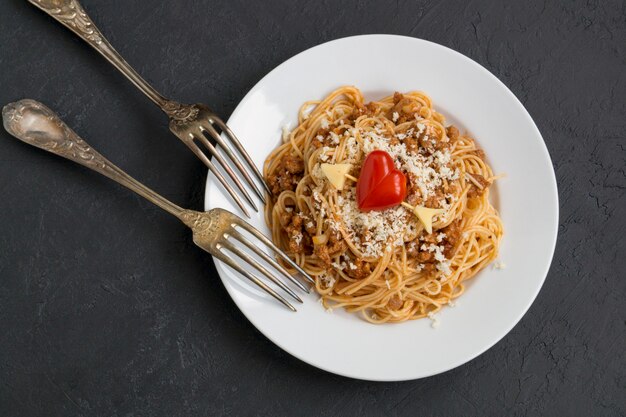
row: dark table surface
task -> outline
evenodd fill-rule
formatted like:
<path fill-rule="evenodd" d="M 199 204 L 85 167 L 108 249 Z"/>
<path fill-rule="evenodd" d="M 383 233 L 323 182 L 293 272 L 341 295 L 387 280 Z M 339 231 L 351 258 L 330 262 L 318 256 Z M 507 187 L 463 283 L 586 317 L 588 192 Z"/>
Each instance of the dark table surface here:
<path fill-rule="evenodd" d="M 471 362 L 439 376 L 402 383 L 375 383 L 346 379 L 314 368 L 281 351 L 257 331 L 236 308 L 217 277 L 211 258 L 193 245 L 187 230 L 175 219 L 113 183 L 82 168 L 25 145 L 0 131 L 0 415 L 7 416 L 112 415 L 325 416 L 437 416 L 468 415 L 626 416 L 626 196 L 626 2 L 501 2 L 487 1 L 305 2 L 84 0 L 85 7 L 121 53 L 160 90 L 185 102 L 206 101 L 226 118 L 246 92 L 266 73 L 293 54 L 328 40 L 362 33 L 395 33 L 427 39 L 452 48 L 479 62 L 505 83 L 524 104 L 541 130 L 553 160 L 559 186 L 560 226 L 555 257 L 543 289 L 525 317 L 500 343 Z M 3 0 L 0 9 L 0 104 L 27 97 L 47 103 L 104 154 L 145 183 L 182 205 L 201 209 L 206 172 L 202 164 L 168 132 L 165 116 L 96 53 L 25 0 Z"/>

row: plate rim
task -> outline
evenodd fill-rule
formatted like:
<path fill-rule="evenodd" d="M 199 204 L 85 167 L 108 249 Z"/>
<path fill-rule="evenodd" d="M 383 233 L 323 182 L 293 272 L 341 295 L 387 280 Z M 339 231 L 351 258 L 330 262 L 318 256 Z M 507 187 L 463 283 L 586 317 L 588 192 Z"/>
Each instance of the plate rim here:
<path fill-rule="evenodd" d="M 213 256 L 212 259 L 221 281 L 229 295 L 239 310 L 256 329 L 275 345 L 292 356 L 309 365 L 333 374 L 353 379 L 380 382 L 390 382 L 416 380 L 444 373 L 470 362 L 493 347 L 517 326 L 535 301 L 546 280 L 550 269 L 554 261 L 554 256 L 558 239 L 559 217 L 560 213 L 558 187 L 553 162 L 544 138 L 530 114 L 515 94 L 495 75 L 476 61 L 453 49 L 435 42 L 411 36 L 388 34 L 363 34 L 338 38 L 312 46 L 295 54 L 279 64 L 257 81 L 251 89 L 244 95 L 228 118 L 227 125 L 238 115 L 243 103 L 258 90 L 265 80 L 298 57 L 311 51 L 331 44 L 344 42 L 349 40 L 375 38 L 398 39 L 424 43 L 437 48 L 441 48 L 461 59 L 489 77 L 493 81 L 511 98 L 520 111 L 519 113 L 525 117 L 536 134 L 541 140 L 541 150 L 551 168 L 549 181 L 545 181 L 550 187 L 550 194 L 553 200 L 554 208 L 552 215 L 553 227 L 551 234 L 549 261 L 542 269 L 541 278 L 533 292 L 532 297 L 528 297 L 525 307 L 521 309 L 516 318 L 481 349 L 477 349 L 476 353 L 454 362 L 440 370 L 409 377 L 366 377 L 332 369 L 321 364 L 312 362 L 297 352 L 286 347 L 277 340 L 256 326 L 251 318 L 231 292 L 232 288 L 226 284 Z M 209 210 L 208 189 L 212 180 L 208 175 L 205 184 L 204 206 L 205 210 Z"/>

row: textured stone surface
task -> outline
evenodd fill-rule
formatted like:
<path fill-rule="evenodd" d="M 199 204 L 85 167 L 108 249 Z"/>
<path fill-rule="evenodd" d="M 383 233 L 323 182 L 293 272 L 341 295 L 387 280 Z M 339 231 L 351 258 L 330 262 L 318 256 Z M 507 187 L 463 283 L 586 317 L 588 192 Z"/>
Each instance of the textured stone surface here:
<path fill-rule="evenodd" d="M 100 415 L 417 416 L 485 415 L 626 416 L 626 248 L 623 237 L 626 231 L 626 3 L 605 1 L 570 2 L 416 1 L 377 2 L 353 1 L 296 2 L 85 0 L 84 4 L 111 41 L 145 77 L 165 93 L 186 101 L 204 101 L 225 117 L 260 77 L 293 54 L 330 39 L 364 33 L 395 33 L 424 38 L 453 48 L 486 66 L 522 100 L 544 136 L 554 162 L 559 185 L 561 213 L 557 250 L 547 281 L 527 315 L 500 343 L 473 361 L 447 373 L 424 380 L 384 384 L 350 380 L 317 370 L 289 356 L 260 335 L 237 310 L 218 280 L 211 259 L 192 244 L 189 233 L 177 221 L 105 179 L 24 145 L 0 131 L 0 413 L 7 416 Z M 164 116 L 94 52 L 24 0 L 3 0 L 0 6 L 0 104 L 29 96 L 47 103 L 103 153 L 149 185 L 180 204 L 201 208 L 206 169 L 168 133 Z"/>

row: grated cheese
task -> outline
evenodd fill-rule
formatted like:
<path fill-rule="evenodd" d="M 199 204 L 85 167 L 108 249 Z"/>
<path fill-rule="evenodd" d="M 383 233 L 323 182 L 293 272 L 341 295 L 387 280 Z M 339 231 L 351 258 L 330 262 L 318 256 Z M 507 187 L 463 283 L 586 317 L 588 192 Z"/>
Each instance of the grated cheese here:
<path fill-rule="evenodd" d="M 284 142 L 288 142 L 289 140 L 290 132 L 289 125 L 284 125 L 282 128 L 282 141 Z"/>
<path fill-rule="evenodd" d="M 319 277 L 322 282 L 326 287 L 327 288 L 331 288 L 335 283 L 335 277 L 327 274 L 325 273 L 323 273 L 319 275 Z"/>
<path fill-rule="evenodd" d="M 337 198 L 337 203 L 339 207 L 339 214 L 351 238 L 356 244 L 365 257 L 380 258 L 390 245 L 395 246 L 399 246 L 404 243 L 403 238 L 407 225 L 407 211 L 401 206 L 380 211 L 361 212 L 358 208 L 356 201 L 355 189 L 353 188 L 346 193 L 346 197 L 340 195 Z M 367 234 L 367 239 L 362 238 Z"/>
<path fill-rule="evenodd" d="M 431 319 L 431 326 L 432 328 L 436 328 L 439 327 L 440 322 L 437 316 L 433 312 L 429 312 L 427 315 L 428 318 Z"/>
<path fill-rule="evenodd" d="M 494 269 L 497 269 L 502 270 L 506 268 L 506 264 L 504 262 L 500 261 L 496 261 L 493 265 Z"/>
<path fill-rule="evenodd" d="M 450 266 L 451 264 L 452 263 L 448 260 L 440 262 L 436 265 L 436 269 L 440 271 L 444 274 L 443 277 L 448 276 L 452 273 Z"/>
<path fill-rule="evenodd" d="M 409 209 L 399 206 L 381 211 L 360 212 L 356 200 L 355 183 L 349 182 L 337 193 L 336 200 L 326 202 L 322 196 L 327 184 L 321 165 L 332 157 L 332 163 L 353 164 L 358 166 L 369 153 L 375 150 L 383 150 L 390 154 L 397 168 L 405 172 L 424 200 L 436 194 L 446 181 L 457 180 L 460 174 L 459 170 L 452 166 L 452 156 L 449 150 L 438 150 L 420 147 L 418 152 L 409 151 L 405 139 L 422 137 L 423 141 L 435 142 L 434 138 L 429 138 L 426 134 L 430 128 L 419 122 L 415 126 L 399 133 L 391 133 L 382 123 L 366 129 L 357 127 L 348 128 L 340 135 L 329 131 L 330 146 L 323 147 L 320 153 L 319 161 L 311 170 L 310 174 L 317 185 L 312 187 L 313 207 L 326 224 L 333 230 L 339 230 L 349 238 L 365 258 L 380 258 L 388 251 L 404 244 L 405 238 L 415 234 L 420 222 Z M 444 248 L 441 244 L 446 237 L 445 233 L 439 233 L 436 237 L 437 245 L 422 245 L 422 249 L 434 253 L 437 270 L 444 276 L 451 274 L 450 262 L 444 255 Z M 442 212 L 437 215 L 442 219 L 456 201 L 452 194 L 448 194 L 437 202 Z M 339 270 L 349 269 L 354 271 L 358 267 L 347 258 L 344 262 L 335 262 L 332 266 Z M 321 128 L 328 128 L 333 115 L 329 114 L 320 120 Z M 329 203 L 335 207 L 337 218 L 325 218 L 329 211 Z M 395 123 L 401 116 L 395 111 L 391 116 Z M 390 143 L 393 134 L 399 140 L 394 144 Z M 307 228 L 315 227 L 314 222 L 307 222 Z M 318 135 L 317 140 L 324 141 L 323 135 Z M 390 283 L 385 283 L 390 289 Z M 418 121 L 422 119 L 416 115 Z M 420 270 L 425 267 L 420 265 Z"/>
<path fill-rule="evenodd" d="M 452 170 L 448 165 L 451 161 L 451 154 L 448 150 L 444 151 L 435 151 L 431 155 L 415 154 L 408 151 L 405 143 L 400 143 L 395 145 L 391 145 L 389 139 L 382 135 L 375 132 L 369 131 L 360 131 L 361 135 L 364 140 L 362 145 L 365 153 L 368 154 L 375 150 L 383 150 L 390 154 L 396 163 L 396 168 L 406 171 L 411 177 L 412 182 L 417 185 L 424 199 L 426 199 L 434 194 L 435 190 L 442 185 L 444 180 L 452 181 L 458 179 L 459 174 L 458 169 Z M 396 137 L 401 138 L 410 137 L 413 133 L 413 129 L 408 129 L 405 135 L 397 133 Z"/>

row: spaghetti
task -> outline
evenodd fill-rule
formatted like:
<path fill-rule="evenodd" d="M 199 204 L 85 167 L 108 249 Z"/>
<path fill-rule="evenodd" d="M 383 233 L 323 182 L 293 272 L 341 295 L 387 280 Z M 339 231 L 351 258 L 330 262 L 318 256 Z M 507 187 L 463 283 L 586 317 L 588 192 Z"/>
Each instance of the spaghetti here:
<path fill-rule="evenodd" d="M 297 127 L 290 132 L 284 131 L 282 144 L 267 157 L 264 166 L 264 174 L 272 190 L 271 200 L 266 206 L 265 217 L 274 241 L 315 279 L 315 286 L 326 309 L 343 307 L 350 312 L 359 312 L 372 323 L 398 322 L 430 316 L 464 293 L 464 283 L 496 258 L 503 231 L 498 213 L 489 201 L 489 189 L 495 178 L 482 152 L 471 137 L 462 134 L 453 126 L 445 127 L 444 117 L 433 109 L 431 99 L 421 92 L 400 93 L 366 104 L 361 92 L 356 87 L 340 87 L 321 101 L 308 101 L 300 108 Z M 372 150 L 383 150 L 393 158 L 396 168 L 407 176 L 407 204 L 443 210 L 432 219 L 432 233 L 428 233 L 422 223 L 410 209 L 400 205 L 380 211 L 360 211 L 356 203 L 355 188 L 364 159 Z M 333 187 L 319 167 L 323 164 L 351 164 L 345 185 L 341 191 Z"/>

